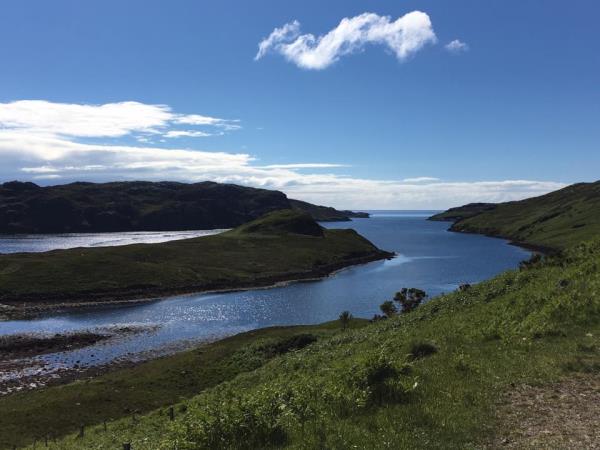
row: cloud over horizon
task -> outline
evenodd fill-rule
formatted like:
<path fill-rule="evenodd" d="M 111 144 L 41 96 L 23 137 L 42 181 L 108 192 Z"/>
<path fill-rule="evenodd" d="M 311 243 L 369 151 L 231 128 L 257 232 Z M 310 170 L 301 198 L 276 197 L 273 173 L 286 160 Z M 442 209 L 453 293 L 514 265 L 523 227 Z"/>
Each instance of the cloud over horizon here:
<path fill-rule="evenodd" d="M 19 179 L 55 184 L 72 181 L 165 180 L 192 182 L 207 180 L 280 190 L 294 198 L 342 208 L 399 209 L 439 209 L 475 201 L 507 201 L 538 195 L 563 187 L 562 183 L 549 181 L 519 180 L 448 182 L 432 177 L 412 177 L 399 180 L 365 179 L 338 172 L 351 166 L 337 163 L 302 161 L 283 164 L 259 164 L 256 157 L 245 153 L 217 152 L 174 147 L 164 148 L 141 142 L 137 145 L 115 142 L 115 138 L 136 136 L 140 133 L 163 136 L 178 131 L 171 129 L 172 123 L 182 121 L 187 126 L 205 125 L 221 127 L 238 124 L 206 116 L 176 114 L 167 106 L 128 102 L 103 105 L 73 105 L 38 101 L 0 103 L 0 181 Z M 89 143 L 89 137 L 104 138 L 103 143 Z"/>
<path fill-rule="evenodd" d="M 413 11 L 394 20 L 389 16 L 380 16 L 374 13 L 365 13 L 352 17 L 343 18 L 338 26 L 323 35 L 301 34 L 300 23 L 296 20 L 273 30 L 271 34 L 260 42 L 255 60 L 259 60 L 271 52 L 281 54 L 289 61 L 304 69 L 318 70 L 327 68 L 343 56 L 362 51 L 369 44 L 379 44 L 392 51 L 399 61 L 404 61 L 428 44 L 435 44 L 437 40 L 429 15 L 420 11 Z"/>

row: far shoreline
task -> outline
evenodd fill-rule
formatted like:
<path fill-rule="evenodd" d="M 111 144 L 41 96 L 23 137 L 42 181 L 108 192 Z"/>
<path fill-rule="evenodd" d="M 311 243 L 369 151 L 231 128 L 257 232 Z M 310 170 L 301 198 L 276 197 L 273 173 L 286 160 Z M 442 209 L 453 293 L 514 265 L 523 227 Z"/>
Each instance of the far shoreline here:
<path fill-rule="evenodd" d="M 41 316 L 96 308 L 123 307 L 152 303 L 182 296 L 201 295 L 276 288 L 290 284 L 302 282 L 319 281 L 334 275 L 339 272 L 349 268 L 383 260 L 389 260 L 394 258 L 397 254 L 385 251 L 381 251 L 372 255 L 356 258 L 307 272 L 303 272 L 256 280 L 251 284 L 243 283 L 237 286 L 219 286 L 195 289 L 194 287 L 161 291 L 154 293 L 114 293 L 100 294 L 96 300 L 83 301 L 79 298 L 75 299 L 63 298 L 61 302 L 43 301 L 30 301 L 26 303 L 18 299 L 0 302 L 0 323 L 15 320 L 31 320 Z"/>

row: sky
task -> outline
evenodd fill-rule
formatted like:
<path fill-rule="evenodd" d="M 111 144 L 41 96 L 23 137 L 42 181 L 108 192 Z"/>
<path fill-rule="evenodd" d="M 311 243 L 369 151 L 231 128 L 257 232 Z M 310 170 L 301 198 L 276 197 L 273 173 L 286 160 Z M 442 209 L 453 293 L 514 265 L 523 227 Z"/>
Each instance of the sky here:
<path fill-rule="evenodd" d="M 0 181 L 29 180 L 44 185 L 78 181 L 146 180 L 217 181 L 281 190 L 291 197 L 347 209 L 441 209 L 474 201 L 506 201 L 542 194 L 575 182 L 597 180 L 600 167 L 600 3 L 595 0 L 510 0 L 500 1 L 460 0 L 303 1 L 89 0 L 5 0 L 0 11 Z"/>

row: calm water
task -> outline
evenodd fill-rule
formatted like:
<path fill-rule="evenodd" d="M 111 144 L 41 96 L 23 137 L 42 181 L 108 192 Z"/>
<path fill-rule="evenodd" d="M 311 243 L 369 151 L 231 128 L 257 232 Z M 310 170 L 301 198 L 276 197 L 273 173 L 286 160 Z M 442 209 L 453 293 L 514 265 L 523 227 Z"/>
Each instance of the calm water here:
<path fill-rule="evenodd" d="M 92 233 L 47 234 L 41 235 L 0 235 L 0 253 L 37 252 L 43 252 L 56 249 L 65 249 L 79 247 L 102 247 L 126 245 L 140 243 L 156 243 L 216 234 L 225 230 L 201 230 L 195 231 L 151 232 Z"/>
<path fill-rule="evenodd" d="M 529 253 L 502 240 L 480 236 L 447 232 L 448 223 L 426 221 L 429 212 L 374 212 L 371 219 L 357 219 L 350 223 L 326 224 L 332 228 L 353 228 L 383 249 L 397 252 L 399 256 L 392 260 L 376 262 L 344 270 L 322 281 L 297 283 L 276 288 L 229 293 L 181 296 L 138 306 L 108 308 L 61 314 L 35 320 L 0 322 L 0 335 L 21 332 L 53 332 L 96 328 L 124 324 L 159 325 L 160 329 L 156 332 L 133 336 L 110 345 L 99 345 L 67 353 L 44 356 L 43 361 L 51 367 L 61 365 L 71 366 L 76 361 L 83 365 L 103 364 L 120 357 L 134 358 L 148 351 L 178 346 L 191 341 L 211 339 L 265 326 L 317 323 L 337 318 L 341 311 L 348 310 L 358 317 L 369 317 L 378 312 L 378 306 L 402 287 L 420 287 L 432 295 L 455 290 L 461 283 L 475 283 L 518 265 Z"/>

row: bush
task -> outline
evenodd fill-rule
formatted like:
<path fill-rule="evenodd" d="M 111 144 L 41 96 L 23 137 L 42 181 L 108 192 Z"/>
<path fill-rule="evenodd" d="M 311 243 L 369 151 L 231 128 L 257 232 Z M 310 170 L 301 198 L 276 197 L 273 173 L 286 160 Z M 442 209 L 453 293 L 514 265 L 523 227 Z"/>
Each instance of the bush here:
<path fill-rule="evenodd" d="M 411 344 L 409 353 L 413 359 L 418 359 L 426 357 L 434 354 L 438 352 L 437 348 L 434 343 L 423 341 L 425 342 L 416 342 Z"/>
<path fill-rule="evenodd" d="M 427 296 L 426 292 L 420 289 L 414 288 L 401 288 L 403 289 L 395 294 L 394 301 L 398 302 L 401 306 L 403 312 L 407 313 L 412 311 L 418 307 Z"/>
<path fill-rule="evenodd" d="M 339 319 L 342 330 L 346 330 L 348 327 L 350 323 L 353 318 L 352 314 L 348 311 L 344 311 L 340 314 Z"/>
<path fill-rule="evenodd" d="M 385 316 L 389 318 L 390 317 L 394 316 L 397 312 L 397 308 L 394 304 L 393 302 L 388 300 L 389 301 L 386 301 L 380 305 L 380 309 Z"/>
<path fill-rule="evenodd" d="M 270 357 L 272 357 L 290 352 L 291 351 L 300 350 L 317 341 L 317 337 L 311 334 L 303 333 L 272 343 L 264 344 L 258 350 Z"/>
<path fill-rule="evenodd" d="M 400 373 L 396 368 L 393 362 L 383 354 L 378 355 L 373 355 L 366 359 L 362 365 L 353 367 L 350 377 L 350 383 L 354 390 L 366 393 L 365 400 L 365 406 L 377 406 L 388 403 L 396 403 L 405 399 L 410 389 L 399 380 Z"/>

